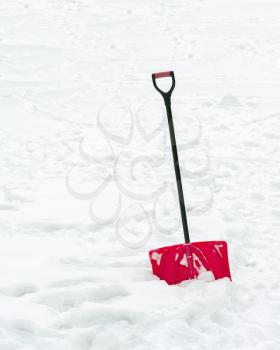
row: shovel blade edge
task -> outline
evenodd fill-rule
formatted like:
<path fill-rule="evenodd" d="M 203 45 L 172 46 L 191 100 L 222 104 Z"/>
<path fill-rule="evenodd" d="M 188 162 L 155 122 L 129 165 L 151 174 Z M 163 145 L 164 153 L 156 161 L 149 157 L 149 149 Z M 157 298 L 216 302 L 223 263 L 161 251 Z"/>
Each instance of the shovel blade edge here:
<path fill-rule="evenodd" d="M 222 278 L 227 277 L 231 280 L 230 268 L 229 265 L 227 243 L 224 241 L 205 241 L 201 242 L 195 242 L 163 247 L 151 250 L 149 253 L 149 257 L 151 262 L 153 273 L 161 279 L 166 281 L 169 284 L 177 284 L 185 280 L 195 279 L 216 280 Z"/>

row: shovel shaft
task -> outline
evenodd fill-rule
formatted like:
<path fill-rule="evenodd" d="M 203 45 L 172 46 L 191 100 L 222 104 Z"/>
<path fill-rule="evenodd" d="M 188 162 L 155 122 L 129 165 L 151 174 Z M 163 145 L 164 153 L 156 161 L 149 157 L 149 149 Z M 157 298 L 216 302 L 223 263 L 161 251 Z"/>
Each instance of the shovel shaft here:
<path fill-rule="evenodd" d="M 176 178 L 177 187 L 180 207 L 182 222 L 185 241 L 185 243 L 189 243 L 190 241 L 188 226 L 187 221 L 185 205 L 184 198 L 182 183 L 178 155 L 175 134 L 173 120 L 172 116 L 171 103 L 170 104 L 166 104 L 166 107 L 168 122 L 170 137 L 172 149 L 173 159 Z"/>
<path fill-rule="evenodd" d="M 171 94 L 175 86 L 175 81 L 174 72 L 163 72 L 159 73 L 156 73 L 152 75 L 153 84 L 163 97 L 165 103 L 168 121 L 169 130 L 172 149 L 173 159 L 176 178 L 177 187 L 180 207 L 182 222 L 185 241 L 186 243 L 190 242 L 189 232 L 188 227 L 186 213 L 184 198 L 180 169 L 177 148 L 174 127 L 172 115 L 171 104 Z M 156 78 L 162 78 L 165 77 L 172 77 L 172 85 L 169 91 L 165 92 L 159 89 L 156 83 Z"/>

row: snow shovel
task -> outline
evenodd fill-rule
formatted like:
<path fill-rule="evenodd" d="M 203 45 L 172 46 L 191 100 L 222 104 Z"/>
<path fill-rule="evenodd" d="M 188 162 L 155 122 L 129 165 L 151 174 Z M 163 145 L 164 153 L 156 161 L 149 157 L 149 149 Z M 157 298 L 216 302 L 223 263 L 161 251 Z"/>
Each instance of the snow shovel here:
<path fill-rule="evenodd" d="M 214 280 L 227 277 L 231 280 L 227 248 L 227 243 L 224 241 L 214 241 L 190 242 L 184 199 L 180 170 L 174 128 L 171 107 L 171 95 L 175 86 L 175 77 L 173 71 L 170 71 L 151 74 L 154 87 L 163 97 L 166 109 L 175 171 L 179 201 L 184 235 L 185 243 L 154 249 L 149 252 L 149 256 L 152 266 L 153 274 L 164 280 L 169 284 L 177 284 L 185 280 L 197 279 L 210 280 Z M 157 86 L 156 79 L 170 77 L 172 78 L 172 84 L 168 92 L 164 92 Z"/>

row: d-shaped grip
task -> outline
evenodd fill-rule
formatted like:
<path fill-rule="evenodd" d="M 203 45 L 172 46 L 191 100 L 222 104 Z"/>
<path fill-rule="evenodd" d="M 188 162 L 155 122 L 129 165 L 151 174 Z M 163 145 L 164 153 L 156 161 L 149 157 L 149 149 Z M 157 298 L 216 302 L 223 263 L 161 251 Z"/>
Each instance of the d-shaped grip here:
<path fill-rule="evenodd" d="M 152 78 L 153 84 L 155 88 L 163 97 L 165 101 L 165 103 L 169 103 L 170 105 L 170 99 L 173 89 L 174 91 L 175 85 L 175 79 L 174 72 L 172 71 L 168 71 L 164 72 L 152 73 Z M 171 77 L 172 79 L 172 84 L 169 90 L 165 92 L 166 91 L 162 91 L 158 86 L 155 79 L 164 78 L 166 77 Z"/>

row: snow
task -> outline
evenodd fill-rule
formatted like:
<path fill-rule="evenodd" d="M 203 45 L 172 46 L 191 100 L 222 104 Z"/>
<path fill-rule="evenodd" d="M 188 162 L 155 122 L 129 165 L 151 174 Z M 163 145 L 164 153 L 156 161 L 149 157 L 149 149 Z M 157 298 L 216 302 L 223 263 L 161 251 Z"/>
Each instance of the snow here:
<path fill-rule="evenodd" d="M 280 226 L 279 136 L 280 128 L 279 83 L 280 27 L 278 2 L 274 0 L 240 0 L 232 2 L 217 0 L 132 1 L 46 0 L 28 1 L 15 0 L 0 2 L 0 260 L 0 350 L 162 350 L 220 350 L 280 350 L 279 230 Z M 199 280 L 187 281 L 175 286 L 169 286 L 152 275 L 148 255 L 149 249 L 180 243 L 183 239 L 167 125 L 163 102 L 152 84 L 150 73 L 174 69 L 177 84 L 172 97 L 174 119 L 191 237 L 193 241 L 222 239 L 228 242 L 233 282 L 226 279 L 210 282 L 212 276 L 203 272 Z"/>

